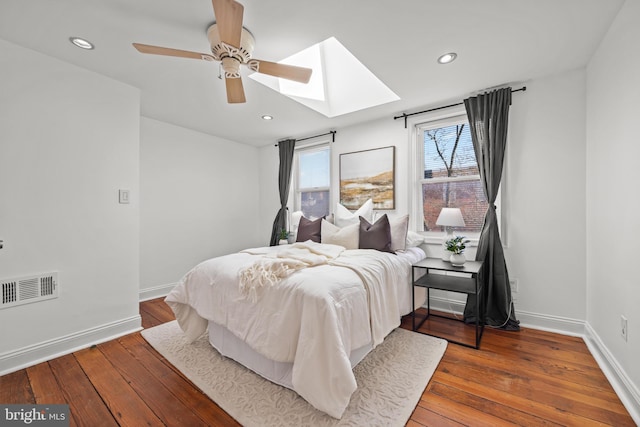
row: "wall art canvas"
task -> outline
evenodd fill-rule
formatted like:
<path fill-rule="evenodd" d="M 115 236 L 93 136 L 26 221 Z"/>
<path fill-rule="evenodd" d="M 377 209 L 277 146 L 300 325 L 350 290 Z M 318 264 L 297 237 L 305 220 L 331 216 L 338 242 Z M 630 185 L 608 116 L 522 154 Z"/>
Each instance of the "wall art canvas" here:
<path fill-rule="evenodd" d="M 340 203 L 348 209 L 355 210 L 370 198 L 373 199 L 374 209 L 382 210 L 395 208 L 395 146 L 341 154 L 340 157 Z"/>

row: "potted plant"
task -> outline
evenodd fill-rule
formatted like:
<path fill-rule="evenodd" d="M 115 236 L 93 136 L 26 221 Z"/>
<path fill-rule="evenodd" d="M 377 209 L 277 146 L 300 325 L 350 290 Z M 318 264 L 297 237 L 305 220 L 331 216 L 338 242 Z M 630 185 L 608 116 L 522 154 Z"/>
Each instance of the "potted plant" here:
<path fill-rule="evenodd" d="M 464 251 L 466 248 L 466 244 L 470 242 L 469 240 L 462 236 L 457 236 L 451 239 L 450 239 L 445 242 L 446 248 L 451 254 L 450 261 L 453 266 L 461 266 L 465 263 L 466 259 L 464 255 Z"/>
<path fill-rule="evenodd" d="M 282 229 L 279 234 L 279 245 L 285 245 L 289 243 L 288 241 L 289 233 L 286 229 Z"/>

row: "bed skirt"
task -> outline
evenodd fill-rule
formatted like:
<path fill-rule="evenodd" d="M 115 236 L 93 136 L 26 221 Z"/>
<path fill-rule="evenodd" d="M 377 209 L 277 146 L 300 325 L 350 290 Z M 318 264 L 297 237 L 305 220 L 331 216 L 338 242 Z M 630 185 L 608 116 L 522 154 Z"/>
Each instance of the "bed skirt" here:
<path fill-rule="evenodd" d="M 237 337 L 226 328 L 210 320 L 208 326 L 209 341 L 214 348 L 222 355 L 236 361 L 251 370 L 268 380 L 274 383 L 288 388 L 293 390 L 292 379 L 293 362 L 279 362 L 271 360 L 252 349 L 248 344 Z M 372 349 L 372 342 L 362 347 L 354 350 L 350 353 L 350 359 L 352 368 L 356 366 Z"/>

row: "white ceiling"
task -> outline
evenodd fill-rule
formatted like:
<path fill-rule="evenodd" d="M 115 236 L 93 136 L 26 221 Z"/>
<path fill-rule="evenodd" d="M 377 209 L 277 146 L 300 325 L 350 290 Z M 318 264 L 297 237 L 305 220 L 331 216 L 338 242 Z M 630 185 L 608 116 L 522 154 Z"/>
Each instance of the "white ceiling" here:
<path fill-rule="evenodd" d="M 256 146 L 271 144 L 284 137 L 304 137 L 375 119 L 391 119 L 395 115 L 455 101 L 483 89 L 507 83 L 519 84 L 530 79 L 585 66 L 625 0 L 240 0 L 244 7 L 244 24 L 256 37 L 255 59 L 278 61 L 333 35 L 394 92 L 400 96 L 400 101 L 330 119 L 246 77 L 249 71 L 243 70 L 247 104 L 227 105 L 223 80 L 218 80 L 218 63 L 140 54 L 130 44 L 135 42 L 209 53 L 206 29 L 215 20 L 211 0 L 0 0 L 0 38 L 116 79 L 141 89 L 141 115 Z M 96 45 L 95 50 L 85 51 L 72 46 L 67 39 L 71 36 L 85 37 Z M 451 51 L 458 52 L 458 59 L 452 64 L 440 65 L 435 62 L 439 55 Z M 275 117 L 267 122 L 259 118 L 265 113 Z"/>

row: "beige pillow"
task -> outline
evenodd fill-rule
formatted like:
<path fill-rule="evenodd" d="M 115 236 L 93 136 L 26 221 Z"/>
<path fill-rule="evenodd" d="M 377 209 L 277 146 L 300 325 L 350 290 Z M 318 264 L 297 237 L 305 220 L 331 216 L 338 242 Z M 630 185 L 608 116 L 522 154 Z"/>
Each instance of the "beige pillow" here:
<path fill-rule="evenodd" d="M 406 250 L 407 237 L 409 220 L 409 215 L 405 215 L 401 217 L 396 219 L 389 219 L 390 228 L 391 232 L 391 249 L 393 252 L 402 251 Z"/>
<path fill-rule="evenodd" d="M 359 230 L 360 224 L 358 223 L 349 225 L 341 228 L 334 225 L 323 219 L 321 226 L 321 243 L 332 244 L 343 246 L 346 249 L 358 249 L 359 243 Z"/>

